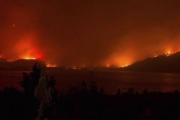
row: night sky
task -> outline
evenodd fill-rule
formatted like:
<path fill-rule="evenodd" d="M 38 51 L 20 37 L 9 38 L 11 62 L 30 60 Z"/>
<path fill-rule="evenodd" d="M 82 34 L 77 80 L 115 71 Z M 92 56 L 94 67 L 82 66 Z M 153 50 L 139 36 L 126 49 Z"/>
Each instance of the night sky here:
<path fill-rule="evenodd" d="M 44 59 L 47 63 L 56 64 L 59 66 L 106 66 L 113 65 L 119 67 L 125 66 L 142 59 L 171 51 L 172 52 L 179 51 L 180 47 L 180 1 L 178 0 L 0 0 L 0 55 L 11 60 L 14 60 L 27 57 L 32 58 Z"/>

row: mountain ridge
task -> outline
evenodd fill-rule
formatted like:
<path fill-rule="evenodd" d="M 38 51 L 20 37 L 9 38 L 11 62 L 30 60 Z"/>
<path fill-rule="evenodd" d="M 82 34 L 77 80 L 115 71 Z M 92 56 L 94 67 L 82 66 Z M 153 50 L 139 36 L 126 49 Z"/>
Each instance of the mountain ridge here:
<path fill-rule="evenodd" d="M 167 54 L 160 55 L 156 57 L 150 58 L 144 59 L 146 60 L 139 61 L 127 67 L 123 68 L 123 70 L 130 71 L 148 72 L 155 72 L 172 73 L 180 73 L 180 52 L 176 52 L 176 53 L 169 55 L 165 55 Z"/>

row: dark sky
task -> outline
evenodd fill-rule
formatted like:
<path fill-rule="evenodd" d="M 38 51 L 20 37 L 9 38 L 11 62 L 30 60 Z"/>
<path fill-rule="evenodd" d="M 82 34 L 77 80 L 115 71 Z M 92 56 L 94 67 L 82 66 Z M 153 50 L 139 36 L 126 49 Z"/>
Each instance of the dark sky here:
<path fill-rule="evenodd" d="M 87 66 L 110 65 L 123 66 L 139 60 L 169 51 L 178 51 L 180 47 L 180 0 L 0 0 L 0 53 L 5 57 L 12 60 L 25 57 L 34 57 L 38 58 L 43 56 L 46 62 L 63 66 Z"/>

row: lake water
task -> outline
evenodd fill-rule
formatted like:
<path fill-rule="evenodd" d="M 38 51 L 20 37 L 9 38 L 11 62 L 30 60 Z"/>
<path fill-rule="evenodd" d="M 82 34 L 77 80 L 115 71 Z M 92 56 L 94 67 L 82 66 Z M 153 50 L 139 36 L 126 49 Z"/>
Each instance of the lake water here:
<path fill-rule="evenodd" d="M 127 89 L 131 87 L 135 89 L 136 91 L 141 92 L 145 89 L 147 89 L 150 91 L 160 91 L 167 92 L 177 90 L 175 89 L 180 90 L 180 74 L 157 73 L 134 72 L 111 71 L 110 71 L 93 71 L 95 81 L 98 86 L 104 88 L 104 92 L 108 93 L 109 94 L 115 94 L 118 88 L 119 88 L 123 91 L 127 91 Z M 54 76 L 56 80 L 57 83 L 56 88 L 57 88 L 59 92 L 67 92 L 70 87 L 75 86 L 79 83 L 77 82 L 82 82 L 83 80 L 89 83 L 90 79 L 90 71 L 86 70 L 48 70 L 47 73 L 48 76 Z M 1 91 L 5 86 L 13 86 L 20 90 L 22 90 L 18 83 L 18 82 L 22 80 L 22 72 L 24 71 L 0 71 L 0 87 Z"/>

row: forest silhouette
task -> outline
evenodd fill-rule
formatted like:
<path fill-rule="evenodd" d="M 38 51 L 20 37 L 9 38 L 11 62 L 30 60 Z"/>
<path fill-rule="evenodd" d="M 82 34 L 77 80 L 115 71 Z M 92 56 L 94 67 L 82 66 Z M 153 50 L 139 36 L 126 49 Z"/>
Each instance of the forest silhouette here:
<path fill-rule="evenodd" d="M 174 120 L 178 120 L 180 113 L 180 103 L 179 105 L 180 97 L 180 92 L 178 91 L 162 93 L 164 92 L 150 92 L 147 90 L 145 90 L 141 93 L 135 92 L 134 88 L 130 88 L 125 92 L 121 92 L 121 88 L 117 90 L 117 94 L 113 95 L 109 95 L 105 93 L 103 88 L 99 88 L 96 84 L 93 72 L 90 72 L 90 79 L 89 84 L 83 81 L 74 87 L 70 87 L 68 94 L 61 94 L 57 92 L 55 86 L 56 82 L 54 77 L 49 78 L 46 74 L 44 65 L 36 63 L 33 67 L 31 72 L 27 73 L 23 73 L 23 79 L 20 83 L 23 89 L 23 92 L 18 91 L 15 87 L 8 87 L 4 88 L 4 90 L 0 92 L 0 111 L 2 120 L 111 120 Z"/>

